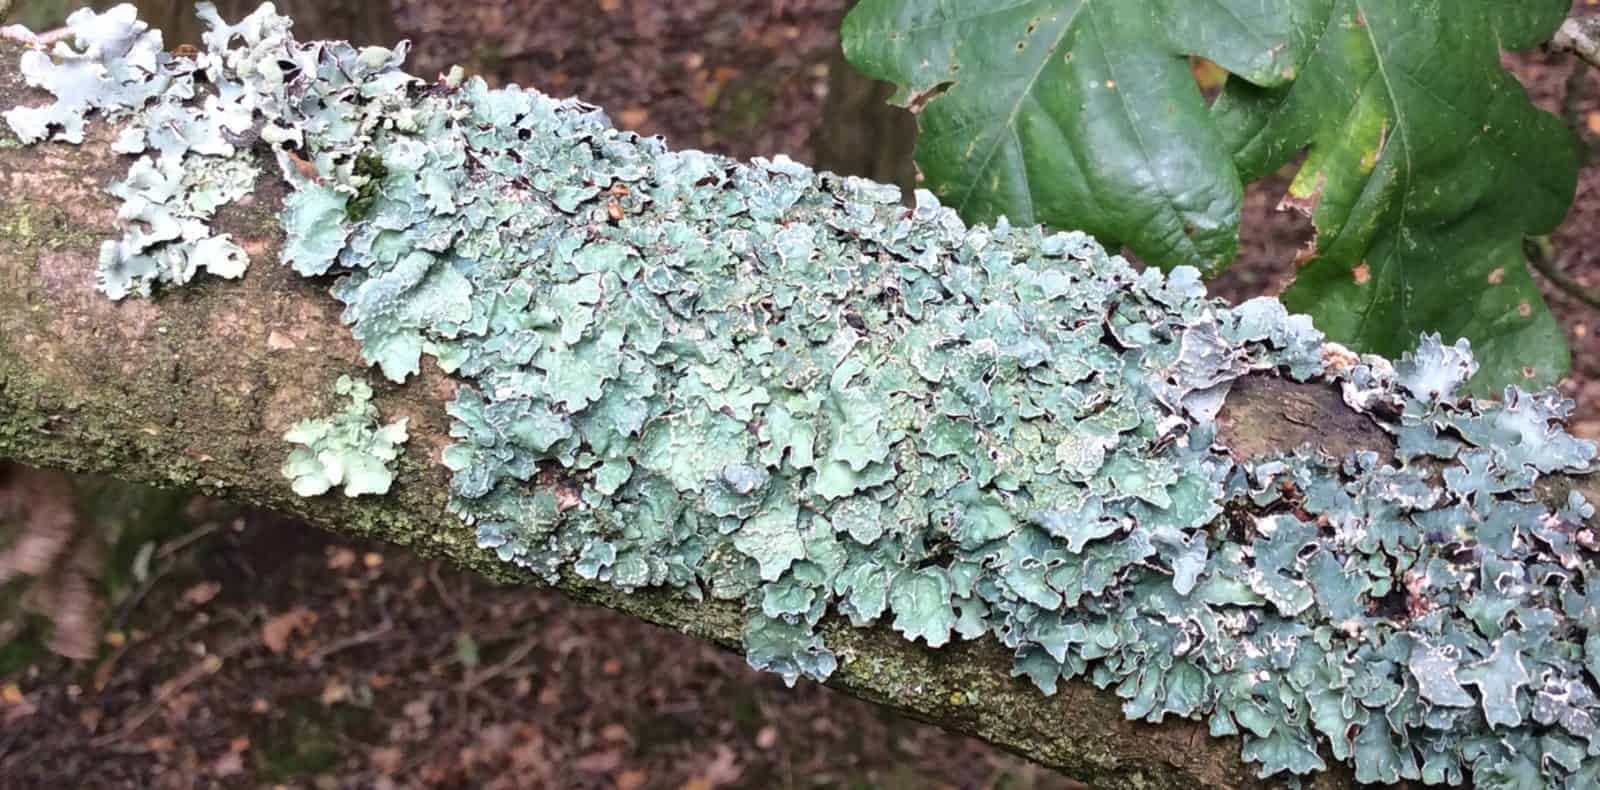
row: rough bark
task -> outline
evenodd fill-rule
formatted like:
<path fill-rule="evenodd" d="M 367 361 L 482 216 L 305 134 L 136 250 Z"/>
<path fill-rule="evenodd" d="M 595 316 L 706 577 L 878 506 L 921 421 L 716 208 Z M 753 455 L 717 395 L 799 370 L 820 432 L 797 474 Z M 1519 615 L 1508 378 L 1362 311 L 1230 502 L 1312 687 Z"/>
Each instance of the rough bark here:
<path fill-rule="evenodd" d="M 280 437 L 293 421 L 333 410 L 329 386 L 339 375 L 361 369 L 358 350 L 324 287 L 275 264 L 282 239 L 276 220 L 286 187 L 265 175 L 252 197 L 222 210 L 217 223 L 249 252 L 256 266 L 239 282 L 208 277 L 150 300 L 110 301 L 93 288 L 98 243 L 114 235 L 115 202 L 103 189 L 127 168 L 107 147 L 112 131 L 96 122 L 85 145 L 22 147 L 0 126 L 0 454 L 29 464 L 111 476 L 132 482 L 183 487 L 284 512 L 331 531 L 387 541 L 428 556 L 441 556 L 504 583 L 532 583 L 529 577 L 475 545 L 471 529 L 445 510 L 448 473 L 437 461 L 448 440 L 444 405 L 456 385 L 431 367 L 407 386 L 379 385 L 378 402 L 386 417 L 408 416 L 412 436 L 394 492 L 381 498 L 296 497 L 277 471 L 287 449 Z M 1126 721 L 1116 694 L 1076 681 L 1048 699 L 1010 672 L 1011 656 L 990 638 L 931 650 L 906 641 L 886 627 L 859 630 L 833 619 L 824 623 L 825 638 L 842 659 L 830 685 L 957 731 L 973 734 L 1103 788 L 1275 787 L 1240 761 L 1238 739 L 1211 739 L 1201 721 L 1172 721 L 1160 726 Z M 1357 448 L 1392 450 L 1388 437 L 1366 418 L 1346 410 L 1333 388 L 1263 378 L 1242 381 L 1223 414 L 1225 438 L 1244 458 L 1312 442 L 1339 454 Z M 736 649 L 743 618 L 739 605 L 649 591 L 627 594 L 569 575 L 557 587 L 574 598 L 610 607 Z M 16 65 L 19 47 L 0 42 L 0 107 L 35 100 L 21 84 Z M 1596 481 L 1554 478 L 1547 485 L 1552 496 L 1576 486 L 1592 499 L 1600 498 Z M 1311 786 L 1329 788 L 1354 785 L 1343 770 L 1318 776 Z"/>

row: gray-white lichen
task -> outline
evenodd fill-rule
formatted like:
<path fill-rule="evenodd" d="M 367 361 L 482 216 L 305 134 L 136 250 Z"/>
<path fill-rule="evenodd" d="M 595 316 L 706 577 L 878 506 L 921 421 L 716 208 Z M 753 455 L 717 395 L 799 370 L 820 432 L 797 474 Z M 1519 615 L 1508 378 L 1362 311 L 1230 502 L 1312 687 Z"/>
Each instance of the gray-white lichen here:
<path fill-rule="evenodd" d="M 73 16 L 76 45 L 24 61 L 27 78 L 58 95 L 55 105 L 6 115 L 23 139 L 79 139 L 87 110 L 128 117 L 173 168 L 151 201 L 190 217 L 197 165 L 232 162 L 246 138 L 270 146 L 294 191 L 284 207 L 285 261 L 307 276 L 330 275 L 365 358 L 397 382 L 418 370 L 423 353 L 466 383 L 452 404 L 452 506 L 501 557 L 553 578 L 565 569 L 627 589 L 656 585 L 746 602 L 749 662 L 787 676 L 827 677 L 837 662 L 813 627 L 830 611 L 863 626 L 880 621 L 931 646 L 989 635 L 1015 650 L 1016 670 L 1048 694 L 1066 677 L 1116 689 L 1130 718 L 1203 717 L 1214 734 L 1243 733 L 1244 755 L 1267 775 L 1321 770 L 1325 754 L 1352 763 L 1361 781 L 1475 782 L 1489 788 L 1600 786 L 1600 587 L 1592 506 L 1577 495 L 1553 511 L 1532 496 L 1539 475 L 1592 472 L 1596 449 L 1559 427 L 1572 405 L 1550 392 L 1479 403 L 1456 395 L 1475 368 L 1467 348 L 1430 338 L 1398 364 L 1341 353 L 1270 298 L 1230 308 L 1208 298 L 1193 269 L 1137 272 L 1081 234 L 967 225 L 925 192 L 907 209 L 895 187 L 813 171 L 784 157 L 742 164 L 614 129 L 594 106 L 453 76 L 426 84 L 398 70 L 404 51 L 296 42 L 269 4 L 234 26 L 200 4 L 211 30 L 196 61 L 173 57 L 125 10 Z M 1238 459 L 1218 443 L 1214 419 L 1234 380 L 1250 374 L 1326 380 L 1398 438 L 1398 454 L 1330 458 L 1308 448 L 1276 458 Z M 129 246 L 134 257 L 204 240 L 182 233 Z M 178 274 L 214 260 L 185 247 Z"/>
<path fill-rule="evenodd" d="M 407 417 L 379 426 L 379 412 L 372 402 L 372 390 L 366 383 L 341 375 L 334 387 L 335 394 L 349 397 L 350 403 L 344 409 L 325 419 L 305 419 L 296 423 L 283 437 L 288 443 L 301 445 L 290 452 L 281 470 L 296 494 L 307 497 L 319 495 L 341 485 L 346 496 L 387 493 L 394 479 L 394 463 L 407 439 Z"/>

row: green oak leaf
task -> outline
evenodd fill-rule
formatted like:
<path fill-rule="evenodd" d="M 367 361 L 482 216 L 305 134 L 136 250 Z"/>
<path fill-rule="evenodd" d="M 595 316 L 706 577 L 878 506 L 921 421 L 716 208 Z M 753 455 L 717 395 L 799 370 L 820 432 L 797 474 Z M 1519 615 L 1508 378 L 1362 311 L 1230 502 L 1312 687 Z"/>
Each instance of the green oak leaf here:
<path fill-rule="evenodd" d="M 1329 337 L 1359 351 L 1396 357 L 1425 332 L 1468 338 L 1483 368 L 1470 387 L 1479 394 L 1509 383 L 1544 385 L 1564 374 L 1569 362 L 1564 338 L 1527 270 L 1523 236 L 1547 233 L 1561 221 L 1575 192 L 1579 150 L 1557 117 L 1538 110 L 1500 62 L 1501 49 L 1532 47 L 1547 38 L 1571 5 L 1560 0 L 1508 4 L 1486 0 L 1288 0 L 1284 2 L 1137 0 L 1045 0 L 999 4 L 974 0 L 863 0 L 848 16 L 842 33 L 846 54 L 857 69 L 901 88 L 892 100 L 919 113 L 918 164 L 930 187 L 971 222 L 996 218 L 1084 230 L 1166 269 L 1188 263 L 1211 275 L 1230 263 L 1237 249 L 1242 186 L 1307 155 L 1284 204 L 1310 213 L 1317 235 L 1283 301 L 1292 310 L 1309 313 Z M 1230 74 L 1223 93 L 1209 110 L 1191 74 L 1189 55 L 1209 59 Z"/>
<path fill-rule="evenodd" d="M 1124 242 L 1145 259 L 1169 266 L 1186 263 L 1212 273 L 1229 264 L 1237 251 L 1243 187 L 1226 142 L 1212 122 L 1187 56 L 1200 55 L 1264 86 L 1285 83 L 1309 41 L 1297 33 L 1315 20 L 1303 2 L 1132 0 L 1040 0 L 994 4 L 985 0 L 862 0 L 846 19 L 841 34 L 847 58 L 862 72 L 900 86 L 892 101 L 919 112 L 918 166 L 934 192 L 971 222 L 1005 216 L 1016 222 L 1086 230 L 1112 246 Z"/>
<path fill-rule="evenodd" d="M 1548 233 L 1563 219 L 1575 190 L 1579 151 L 1559 119 L 1534 107 L 1519 82 L 1501 65 L 1501 48 L 1529 48 L 1546 39 L 1570 9 L 1565 0 L 1443 2 L 1439 0 L 1302 0 L 1299 5 L 1318 7 L 1318 39 L 1296 62 L 1297 79 L 1288 85 L 1263 89 L 1232 79 L 1214 107 L 1214 116 L 1246 180 L 1269 174 L 1307 151 L 1285 203 L 1310 213 L 1318 238 L 1283 301 L 1290 310 L 1308 312 L 1327 335 L 1357 350 L 1399 358 L 1425 332 L 1439 332 L 1447 342 L 1466 336 L 1483 371 L 1470 387 L 1481 394 L 1511 382 L 1534 387 L 1552 382 L 1566 371 L 1569 359 L 1564 337 L 1527 269 L 1522 247 L 1524 235 Z"/>

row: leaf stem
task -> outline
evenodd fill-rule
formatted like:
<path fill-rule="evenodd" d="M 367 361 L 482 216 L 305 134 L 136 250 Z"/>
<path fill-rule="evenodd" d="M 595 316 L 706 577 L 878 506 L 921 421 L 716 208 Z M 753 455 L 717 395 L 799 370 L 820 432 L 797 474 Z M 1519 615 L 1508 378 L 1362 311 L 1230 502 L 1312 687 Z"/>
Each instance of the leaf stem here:
<path fill-rule="evenodd" d="M 1557 288 L 1590 307 L 1600 309 L 1600 288 L 1585 286 L 1563 270 L 1556 256 L 1554 247 L 1548 237 L 1529 238 L 1524 241 L 1524 250 L 1532 267 Z"/>

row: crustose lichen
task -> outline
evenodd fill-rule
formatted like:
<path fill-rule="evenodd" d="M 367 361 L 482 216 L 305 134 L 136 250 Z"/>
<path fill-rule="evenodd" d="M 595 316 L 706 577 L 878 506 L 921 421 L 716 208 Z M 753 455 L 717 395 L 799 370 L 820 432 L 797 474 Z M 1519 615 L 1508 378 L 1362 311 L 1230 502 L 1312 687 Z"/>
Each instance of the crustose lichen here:
<path fill-rule="evenodd" d="M 1137 272 L 1081 234 L 967 225 L 923 191 L 908 209 L 894 187 L 814 171 L 782 157 L 742 164 L 614 129 L 596 107 L 453 75 L 428 84 L 398 70 L 404 51 L 296 41 L 269 5 L 231 26 L 203 3 L 206 49 L 193 61 L 168 55 L 126 8 L 73 15 L 76 45 L 24 61 L 29 80 L 56 93 L 56 104 L 6 114 L 23 139 L 80 139 L 84 111 L 126 114 L 145 137 L 118 144 L 181 165 L 156 186 L 123 187 L 132 223 L 159 206 L 193 205 L 195 162 L 238 162 L 251 135 L 270 147 L 293 190 L 284 207 L 284 261 L 306 276 L 329 275 L 366 360 L 397 382 L 418 371 L 424 353 L 465 383 L 452 403 L 451 505 L 501 557 L 553 578 L 565 569 L 627 589 L 656 584 L 747 603 L 749 661 L 787 676 L 827 677 L 837 662 L 813 627 L 830 611 L 859 625 L 882 622 L 931 646 L 989 635 L 1015 651 L 1015 670 L 1049 693 L 1066 677 L 1116 689 L 1130 718 L 1204 718 L 1215 734 L 1243 734 L 1245 756 L 1271 775 L 1321 770 L 1325 755 L 1351 762 L 1362 781 L 1463 782 L 1502 787 L 1587 787 L 1600 783 L 1600 635 L 1593 508 L 1578 495 L 1552 510 L 1531 494 L 1538 476 L 1592 472 L 1596 448 L 1560 429 L 1570 403 L 1512 389 L 1496 404 L 1457 395 L 1476 368 L 1466 348 L 1430 338 L 1398 364 L 1341 354 L 1270 298 L 1230 308 L 1208 298 L 1193 269 Z M 1239 459 L 1217 443 L 1216 414 L 1242 375 L 1326 380 L 1398 438 L 1398 453 L 1331 458 L 1308 448 L 1276 458 Z M 144 283 L 176 282 L 206 236 L 184 231 L 152 239 L 134 224 L 105 264 Z M 236 194 L 217 187 L 205 204 Z"/>

